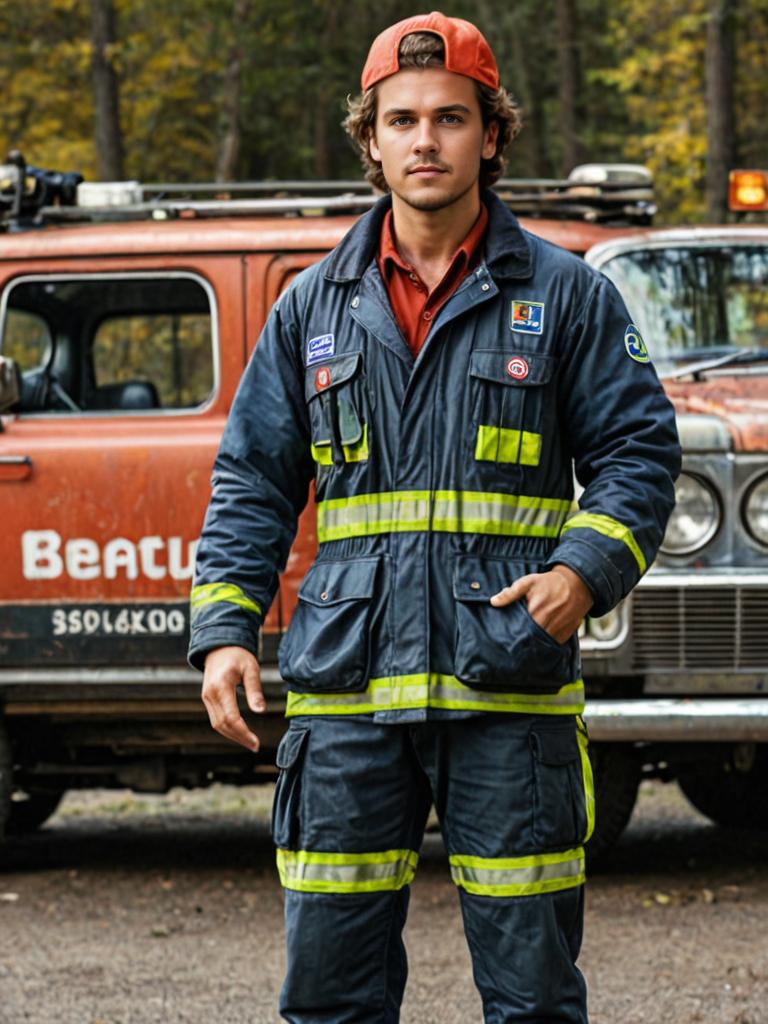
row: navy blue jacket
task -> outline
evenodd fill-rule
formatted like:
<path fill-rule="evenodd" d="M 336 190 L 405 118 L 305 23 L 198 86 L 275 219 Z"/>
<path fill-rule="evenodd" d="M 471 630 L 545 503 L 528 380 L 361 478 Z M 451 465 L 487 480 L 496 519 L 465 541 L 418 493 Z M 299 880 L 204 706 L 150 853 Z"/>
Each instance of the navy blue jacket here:
<path fill-rule="evenodd" d="M 488 598 L 520 576 L 564 563 L 581 575 L 594 597 L 593 616 L 605 614 L 629 593 L 656 556 L 673 503 L 680 456 L 674 417 L 640 337 L 612 283 L 580 259 L 522 230 L 502 201 L 488 191 L 489 222 L 484 259 L 440 310 L 415 362 L 393 317 L 375 257 L 386 198 L 360 219 L 329 256 L 300 275 L 274 306 L 238 390 L 215 463 L 212 496 L 199 546 L 193 591 L 190 663 L 201 668 L 207 650 L 236 644 L 257 652 L 258 628 L 272 600 L 314 477 L 320 549 L 299 590 L 299 603 L 279 652 L 280 671 L 289 685 L 288 714 L 375 713 L 378 720 L 415 720 L 434 714 L 492 710 L 575 713 L 584 706 L 577 637 L 560 645 L 532 620 L 523 600 L 497 610 Z M 574 472 L 584 491 L 574 506 Z"/>

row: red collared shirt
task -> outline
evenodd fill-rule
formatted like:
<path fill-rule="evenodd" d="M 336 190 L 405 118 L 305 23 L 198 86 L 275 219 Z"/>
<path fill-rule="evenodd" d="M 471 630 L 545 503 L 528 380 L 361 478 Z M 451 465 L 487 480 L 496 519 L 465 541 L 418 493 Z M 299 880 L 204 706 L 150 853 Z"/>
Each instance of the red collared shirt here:
<path fill-rule="evenodd" d="M 482 203 L 481 211 L 474 225 L 454 254 L 442 279 L 430 292 L 413 267 L 403 260 L 396 247 L 391 209 L 386 213 L 382 226 L 377 260 L 393 312 L 405 339 L 415 359 L 422 346 L 437 312 L 456 290 L 463 279 L 479 264 L 482 254 L 482 245 L 489 214 Z"/>

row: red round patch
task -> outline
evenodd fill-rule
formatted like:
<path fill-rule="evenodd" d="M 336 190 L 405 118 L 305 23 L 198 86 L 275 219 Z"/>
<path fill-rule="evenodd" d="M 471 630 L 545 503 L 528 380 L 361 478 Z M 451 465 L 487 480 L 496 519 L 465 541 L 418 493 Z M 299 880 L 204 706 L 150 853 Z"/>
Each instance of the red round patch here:
<path fill-rule="evenodd" d="M 521 357 L 513 357 L 507 364 L 506 370 L 509 375 L 516 379 L 523 379 L 529 375 L 529 366 L 526 360 Z"/>
<path fill-rule="evenodd" d="M 315 387 L 318 392 L 327 388 L 331 382 L 331 375 L 329 367 L 318 367 L 315 374 Z"/>

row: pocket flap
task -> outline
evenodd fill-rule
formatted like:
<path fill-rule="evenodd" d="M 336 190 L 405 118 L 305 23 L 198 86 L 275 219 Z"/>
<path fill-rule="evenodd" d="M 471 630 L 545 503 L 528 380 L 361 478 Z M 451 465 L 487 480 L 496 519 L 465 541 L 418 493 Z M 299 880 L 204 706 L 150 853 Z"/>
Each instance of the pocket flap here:
<path fill-rule="evenodd" d="M 494 559 L 473 555 L 458 556 L 454 565 L 453 592 L 455 600 L 488 602 L 490 598 L 505 587 L 509 586 L 518 578 L 533 570 L 527 569 L 522 563 L 503 559 Z"/>
<path fill-rule="evenodd" d="M 355 376 L 362 361 L 362 352 L 358 351 L 352 353 L 331 357 L 312 364 L 305 368 L 305 398 L 307 402 L 323 392 L 333 388 L 346 382 Z"/>
<path fill-rule="evenodd" d="M 310 731 L 306 728 L 289 728 L 282 738 L 278 746 L 276 757 L 276 764 L 279 769 L 286 769 L 292 767 L 297 760 Z"/>
<path fill-rule="evenodd" d="M 351 600 L 370 599 L 373 595 L 380 556 L 350 559 L 338 561 L 320 561 L 313 564 L 304 579 L 298 591 L 299 598 L 307 603 L 319 606 L 328 606 Z"/>
<path fill-rule="evenodd" d="M 530 737 L 535 757 L 540 763 L 548 765 L 566 765 L 578 760 L 580 756 L 575 730 L 551 729 L 537 728 L 531 730 Z"/>
<path fill-rule="evenodd" d="M 475 350 L 471 353 L 470 364 L 470 375 L 497 383 L 523 387 L 541 385 L 549 382 L 553 374 L 555 362 L 554 357 L 534 352 L 498 349 L 496 350 Z M 524 376 L 519 376 L 509 370 L 511 363 L 526 372 Z"/>

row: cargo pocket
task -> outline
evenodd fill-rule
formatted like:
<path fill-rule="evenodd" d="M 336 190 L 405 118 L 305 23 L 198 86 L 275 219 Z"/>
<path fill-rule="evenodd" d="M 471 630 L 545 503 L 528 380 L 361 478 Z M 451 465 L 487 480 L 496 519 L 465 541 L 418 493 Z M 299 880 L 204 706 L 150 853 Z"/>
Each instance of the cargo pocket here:
<path fill-rule="evenodd" d="M 581 845 L 588 837 L 588 821 L 586 783 L 581 754 L 575 728 L 570 722 L 568 728 L 533 726 L 530 733 L 533 768 L 533 840 L 536 851 L 555 849 L 562 850 Z"/>
<path fill-rule="evenodd" d="M 575 637 L 561 645 L 534 621 L 527 609 L 524 598 L 500 608 L 490 605 L 490 598 L 521 576 L 537 571 L 536 565 L 470 555 L 456 558 L 453 585 L 456 614 L 454 673 L 462 682 L 481 690 L 553 693 L 572 680 L 575 656 Z"/>
<path fill-rule="evenodd" d="M 317 561 L 311 567 L 298 590 L 298 602 L 286 634 L 281 643 L 278 654 L 280 674 L 294 689 L 305 691 L 345 692 L 365 689 L 369 677 L 370 633 L 374 592 L 382 558 L 376 556 L 335 561 Z"/>
<path fill-rule="evenodd" d="M 304 752 L 310 733 L 309 729 L 290 726 L 278 745 L 276 764 L 280 770 L 273 799 L 271 825 L 272 838 L 276 846 L 282 849 L 296 849 L 299 840 L 300 820 L 301 775 Z"/>
<path fill-rule="evenodd" d="M 355 352 L 346 355 L 331 357 L 308 366 L 305 372 L 305 398 L 308 404 L 311 432 L 311 453 L 318 466 L 342 465 L 368 460 L 368 432 L 362 383 L 363 373 L 362 353 Z"/>
<path fill-rule="evenodd" d="M 544 440 L 541 429 L 545 390 L 553 375 L 555 361 L 553 357 L 538 353 L 498 350 L 474 350 L 471 355 L 470 372 L 474 394 L 473 407 L 472 457 L 476 461 L 535 467 L 540 464 Z"/>

